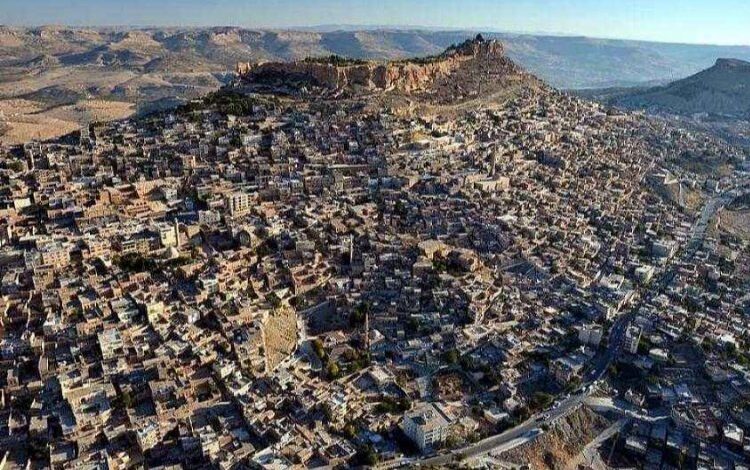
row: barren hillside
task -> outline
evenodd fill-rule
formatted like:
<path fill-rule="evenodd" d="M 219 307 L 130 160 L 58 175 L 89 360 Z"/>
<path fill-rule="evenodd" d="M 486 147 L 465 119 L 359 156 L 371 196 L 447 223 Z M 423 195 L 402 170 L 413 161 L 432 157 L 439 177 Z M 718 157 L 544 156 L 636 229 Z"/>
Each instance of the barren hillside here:
<path fill-rule="evenodd" d="M 574 460 L 587 444 L 611 424 L 608 420 L 584 407 L 559 422 L 538 439 L 517 448 L 502 456 L 504 460 L 518 464 L 527 464 L 534 470 L 548 469 L 553 470 L 565 469 Z"/>

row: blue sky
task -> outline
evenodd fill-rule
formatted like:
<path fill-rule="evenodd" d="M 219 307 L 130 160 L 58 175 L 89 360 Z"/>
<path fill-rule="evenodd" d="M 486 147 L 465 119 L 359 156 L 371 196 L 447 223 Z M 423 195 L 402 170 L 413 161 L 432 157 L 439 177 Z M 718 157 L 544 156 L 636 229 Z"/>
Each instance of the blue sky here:
<path fill-rule="evenodd" d="M 451 0 L 149 0 L 0 0 L 0 23 L 26 25 L 53 24 L 82 25 L 166 25 L 187 26 L 232 25 L 262 28 L 276 28 L 338 24 L 355 25 L 387 25 L 461 28 L 492 31 L 516 31 L 582 35 L 598 37 L 651 40 L 673 42 L 750 45 L 750 0 Z"/>

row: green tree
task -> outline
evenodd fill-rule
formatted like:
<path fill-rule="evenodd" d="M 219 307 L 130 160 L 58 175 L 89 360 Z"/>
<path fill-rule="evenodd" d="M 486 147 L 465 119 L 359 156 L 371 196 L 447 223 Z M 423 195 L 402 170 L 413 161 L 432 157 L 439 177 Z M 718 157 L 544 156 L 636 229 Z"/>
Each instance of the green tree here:
<path fill-rule="evenodd" d="M 457 363 L 459 359 L 459 354 L 457 350 L 455 349 L 451 349 L 444 354 L 444 358 L 447 363 L 452 365 Z"/>
<path fill-rule="evenodd" d="M 326 373 L 329 379 L 333 380 L 337 379 L 340 375 L 341 371 L 339 365 L 334 361 L 329 361 L 327 365 L 326 366 Z"/>
<path fill-rule="evenodd" d="M 122 402 L 125 408 L 132 408 L 134 405 L 134 399 L 131 392 L 127 390 L 123 392 L 122 397 Z"/>
<path fill-rule="evenodd" d="M 379 461 L 379 457 L 372 446 L 368 444 L 368 445 L 359 447 L 355 456 L 355 461 L 362 465 L 375 466 Z"/>
<path fill-rule="evenodd" d="M 531 399 L 530 403 L 534 409 L 543 409 L 548 407 L 552 404 L 554 400 L 553 396 L 544 392 L 535 392 Z"/>
<path fill-rule="evenodd" d="M 325 356 L 325 352 L 323 342 L 319 339 L 317 338 L 312 341 L 312 346 L 313 350 L 318 358 L 322 360 Z"/>

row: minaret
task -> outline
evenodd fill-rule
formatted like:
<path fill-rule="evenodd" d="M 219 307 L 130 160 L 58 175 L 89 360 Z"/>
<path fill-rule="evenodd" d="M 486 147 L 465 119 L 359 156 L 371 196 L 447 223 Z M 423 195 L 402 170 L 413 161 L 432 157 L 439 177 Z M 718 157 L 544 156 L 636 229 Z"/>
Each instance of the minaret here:
<path fill-rule="evenodd" d="M 370 350 L 370 346 L 369 323 L 369 309 L 367 309 L 365 313 L 364 334 L 364 345 L 365 351 L 369 354 Z"/>
<path fill-rule="evenodd" d="M 349 263 L 350 267 L 353 263 L 354 253 L 353 241 L 354 239 L 353 234 L 350 234 L 349 239 Z"/>
<path fill-rule="evenodd" d="M 174 221 L 174 227 L 176 243 L 176 247 L 179 248 L 181 244 L 179 227 L 179 223 L 177 218 L 175 218 Z"/>

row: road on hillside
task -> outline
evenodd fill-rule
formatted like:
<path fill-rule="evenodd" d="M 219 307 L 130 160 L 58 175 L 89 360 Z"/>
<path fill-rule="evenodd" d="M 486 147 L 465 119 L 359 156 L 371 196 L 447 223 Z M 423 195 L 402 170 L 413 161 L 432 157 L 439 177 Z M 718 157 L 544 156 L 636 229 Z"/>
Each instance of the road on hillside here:
<path fill-rule="evenodd" d="M 623 346 L 625 333 L 643 304 L 659 295 L 669 286 L 676 276 L 680 264 L 693 258 L 702 245 L 709 223 L 718 211 L 738 196 L 738 191 L 732 190 L 710 198 L 703 207 L 691 231 L 690 238 L 685 245 L 683 252 L 679 257 L 675 256 L 660 277 L 644 289 L 630 309 L 616 319 L 611 328 L 607 349 L 595 358 L 592 366 L 584 376 L 584 384 L 578 392 L 563 400 L 544 412 L 538 413 L 522 423 L 502 433 L 489 437 L 471 445 L 439 455 L 411 462 L 412 466 L 439 466 L 484 455 L 500 447 L 507 446 L 511 441 L 525 439 L 532 440 L 543 433 L 540 428 L 551 424 L 580 407 L 594 388 L 596 382 L 605 376 L 610 366 L 620 353 Z"/>

